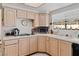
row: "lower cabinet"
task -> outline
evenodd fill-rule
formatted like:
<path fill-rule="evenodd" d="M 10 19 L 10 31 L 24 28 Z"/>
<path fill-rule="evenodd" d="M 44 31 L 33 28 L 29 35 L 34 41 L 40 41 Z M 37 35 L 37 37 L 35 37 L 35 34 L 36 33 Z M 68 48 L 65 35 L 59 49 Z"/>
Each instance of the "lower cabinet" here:
<path fill-rule="evenodd" d="M 72 54 L 71 43 L 66 41 L 59 40 L 59 55 L 62 56 L 71 56 Z"/>
<path fill-rule="evenodd" d="M 10 41 L 5 41 L 5 46 L 3 47 L 5 47 L 4 51 L 4 55 L 7 56 L 18 56 L 18 40 L 8 40 Z"/>
<path fill-rule="evenodd" d="M 29 39 L 31 38 L 27 37 L 25 38 L 19 39 L 19 55 L 22 56 L 30 54 L 29 53 Z"/>
<path fill-rule="evenodd" d="M 49 51 L 50 49 L 50 53 L 49 54 L 53 56 L 58 56 L 59 52 L 58 54 L 58 40 L 53 38 L 50 38 L 50 43 L 49 41 L 50 47 Z"/>
<path fill-rule="evenodd" d="M 38 36 L 38 51 L 41 52 L 46 52 L 46 36 Z"/>
<path fill-rule="evenodd" d="M 5 46 L 5 56 L 18 56 L 18 44 L 15 44 L 11 45 Z"/>
<path fill-rule="evenodd" d="M 37 52 L 37 36 L 31 36 L 30 39 L 30 54 L 36 52 Z"/>
<path fill-rule="evenodd" d="M 50 53 L 50 41 L 49 37 L 46 37 L 46 51 L 49 55 Z"/>
<path fill-rule="evenodd" d="M 35 52 L 45 52 L 51 55 L 52 56 L 71 56 L 72 55 L 72 51 L 71 47 L 72 49 L 71 45 L 72 43 L 62 40 L 57 39 L 52 37 L 42 36 L 32 36 L 23 38 L 16 40 L 18 39 L 12 39 L 4 41 L 4 55 L 7 56 L 19 56 L 17 55 L 22 56 L 31 54 Z"/>

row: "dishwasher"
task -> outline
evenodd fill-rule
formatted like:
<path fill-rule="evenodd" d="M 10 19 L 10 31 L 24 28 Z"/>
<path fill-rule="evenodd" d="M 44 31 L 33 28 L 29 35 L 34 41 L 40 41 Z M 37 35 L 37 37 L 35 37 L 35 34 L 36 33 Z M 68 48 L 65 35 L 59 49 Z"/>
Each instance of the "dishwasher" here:
<path fill-rule="evenodd" d="M 79 56 L 79 44 L 73 43 L 72 44 L 72 55 L 75 56 Z"/>

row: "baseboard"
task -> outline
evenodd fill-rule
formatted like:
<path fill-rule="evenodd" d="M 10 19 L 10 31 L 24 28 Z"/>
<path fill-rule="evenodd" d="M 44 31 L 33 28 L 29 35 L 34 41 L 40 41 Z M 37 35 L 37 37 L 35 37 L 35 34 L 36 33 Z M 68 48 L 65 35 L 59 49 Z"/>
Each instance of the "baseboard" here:
<path fill-rule="evenodd" d="M 45 53 L 50 56 L 52 56 L 48 53 L 46 52 L 42 52 L 39 51 L 32 53 L 28 55 L 25 56 L 30 56 L 37 53 Z"/>
<path fill-rule="evenodd" d="M 29 56 L 37 53 L 38 52 L 33 52 L 35 53 L 32 53 L 28 55 L 25 56 Z"/>
<path fill-rule="evenodd" d="M 52 56 L 50 54 L 46 52 L 42 52 L 38 51 L 37 53 L 45 53 L 50 56 Z"/>

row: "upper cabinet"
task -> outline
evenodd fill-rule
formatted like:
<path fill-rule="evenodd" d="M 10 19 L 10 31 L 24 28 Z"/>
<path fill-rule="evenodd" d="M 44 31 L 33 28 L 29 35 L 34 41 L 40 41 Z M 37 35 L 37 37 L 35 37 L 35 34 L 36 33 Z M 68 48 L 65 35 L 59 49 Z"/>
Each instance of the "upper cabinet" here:
<path fill-rule="evenodd" d="M 39 26 L 48 26 L 49 24 L 49 15 L 45 13 L 40 13 L 39 16 Z"/>
<path fill-rule="evenodd" d="M 17 18 L 26 18 L 31 19 L 35 19 L 35 13 L 30 11 L 18 10 L 17 11 Z"/>
<path fill-rule="evenodd" d="M 3 20 L 4 24 L 3 22 L 4 26 L 16 26 L 16 19 L 19 18 L 29 19 L 30 21 L 30 19 L 33 20 L 32 24 L 33 22 L 33 27 L 44 26 L 48 26 L 49 24 L 49 15 L 46 13 L 36 13 L 31 11 L 19 10 L 20 9 L 16 10 L 11 8 L 4 8 L 4 12 L 3 16 L 5 17 L 3 18 L 4 22 Z"/>
<path fill-rule="evenodd" d="M 26 18 L 27 16 L 27 12 L 23 10 L 17 10 L 17 18 Z"/>
<path fill-rule="evenodd" d="M 35 19 L 35 13 L 30 11 L 27 11 L 27 18 L 30 19 Z"/>
<path fill-rule="evenodd" d="M 34 27 L 38 27 L 39 25 L 39 14 L 37 13 L 35 13 L 34 25 Z"/>
<path fill-rule="evenodd" d="M 4 8 L 4 19 L 3 23 L 4 21 L 4 26 L 15 26 L 16 14 L 16 10 L 11 8 Z"/>

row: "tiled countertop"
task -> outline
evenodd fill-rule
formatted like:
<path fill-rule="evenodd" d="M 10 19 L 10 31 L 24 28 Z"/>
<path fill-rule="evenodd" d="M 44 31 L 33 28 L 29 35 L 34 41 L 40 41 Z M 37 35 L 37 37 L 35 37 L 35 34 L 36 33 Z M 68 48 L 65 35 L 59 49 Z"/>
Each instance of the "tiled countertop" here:
<path fill-rule="evenodd" d="M 35 36 L 46 36 L 60 40 L 68 41 L 69 42 L 74 43 L 78 43 L 79 45 L 79 38 L 75 38 L 63 36 L 50 34 L 36 34 L 36 35 L 24 36 L 11 36 L 3 37 L 3 40 L 16 39 L 28 37 Z"/>

